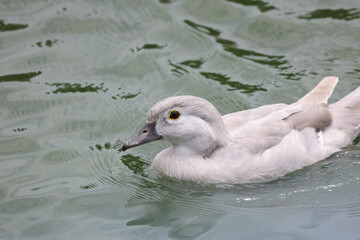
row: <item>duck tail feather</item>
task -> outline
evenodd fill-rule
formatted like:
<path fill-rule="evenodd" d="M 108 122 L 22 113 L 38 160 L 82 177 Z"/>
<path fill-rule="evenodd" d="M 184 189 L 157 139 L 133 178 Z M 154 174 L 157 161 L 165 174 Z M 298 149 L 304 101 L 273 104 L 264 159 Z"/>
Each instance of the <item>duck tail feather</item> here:
<path fill-rule="evenodd" d="M 360 133 L 360 86 L 358 88 L 337 102 L 329 105 L 329 108 L 332 114 L 333 118 L 332 124 L 329 128 L 335 128 L 343 132 L 348 138 L 350 142 L 348 144 L 352 142 Z"/>
<path fill-rule="evenodd" d="M 333 76 L 329 76 L 324 78 L 323 78 L 317 86 L 311 91 L 299 100 L 298 102 L 314 102 L 323 103 L 327 104 L 328 100 L 332 93 L 335 87 L 338 82 L 338 77 Z"/>

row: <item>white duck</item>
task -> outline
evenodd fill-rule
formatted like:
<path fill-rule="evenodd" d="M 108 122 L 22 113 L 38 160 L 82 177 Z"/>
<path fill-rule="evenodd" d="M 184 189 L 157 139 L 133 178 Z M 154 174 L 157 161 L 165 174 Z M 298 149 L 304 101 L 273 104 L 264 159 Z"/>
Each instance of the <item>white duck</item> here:
<path fill-rule="evenodd" d="M 282 104 L 269 105 L 249 110 L 232 113 L 222 116 L 212 104 L 202 98 L 191 96 L 182 96 L 170 97 L 156 103 L 148 112 L 146 124 L 137 135 L 123 145 L 123 150 L 163 138 L 173 145 L 157 154 L 152 164 L 152 168 L 171 177 L 183 180 L 188 180 L 205 183 L 250 183 L 271 181 L 284 175 L 329 157 L 333 153 L 352 143 L 360 131 L 360 87 L 336 103 L 327 105 L 327 101 L 338 81 L 338 77 L 326 77 L 309 93 L 298 101 L 290 105 Z"/>

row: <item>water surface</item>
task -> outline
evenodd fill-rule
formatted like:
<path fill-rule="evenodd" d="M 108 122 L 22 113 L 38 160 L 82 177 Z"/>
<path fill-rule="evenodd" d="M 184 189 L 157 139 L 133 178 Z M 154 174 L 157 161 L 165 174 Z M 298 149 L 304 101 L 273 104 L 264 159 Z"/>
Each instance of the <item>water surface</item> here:
<path fill-rule="evenodd" d="M 114 1 L 96 1 L 14 0 L 0 2 L 0 239 L 262 239 L 360 239 L 360 148 L 359 141 L 328 159 L 269 183 L 240 185 L 204 185 L 173 180 L 156 174 L 148 169 L 154 156 L 169 144 L 162 142 L 151 143 L 125 152 L 120 151 L 122 143 L 136 133 L 144 123 L 147 110 L 157 101 L 168 96 L 188 94 L 204 97 L 210 101 L 224 114 L 272 103 L 291 103 L 309 91 L 323 76 L 334 75 L 341 77 L 331 101 L 337 100 L 360 85 L 360 6 L 357 0 L 339 1 L 300 1 L 211 0 L 179 1 L 174 0 Z"/>

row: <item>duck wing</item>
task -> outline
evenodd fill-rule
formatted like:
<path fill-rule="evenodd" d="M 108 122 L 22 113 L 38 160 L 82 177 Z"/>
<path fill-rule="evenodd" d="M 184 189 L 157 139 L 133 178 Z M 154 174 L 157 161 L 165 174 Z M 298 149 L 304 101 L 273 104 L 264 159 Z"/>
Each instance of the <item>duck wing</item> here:
<path fill-rule="evenodd" d="M 265 117 L 270 114 L 275 112 L 289 105 L 285 104 L 274 104 L 272 105 L 267 105 L 256 108 L 232 113 L 222 116 L 222 119 L 227 130 L 229 132 L 233 135 L 239 135 L 236 133 L 238 130 L 242 130 L 242 126 L 252 121 L 258 120 Z"/>
<path fill-rule="evenodd" d="M 285 137 L 294 131 L 299 132 L 307 128 L 313 129 L 314 133 L 322 131 L 331 125 L 332 121 L 332 115 L 327 105 L 326 104 L 335 86 L 338 81 L 338 77 L 326 77 L 310 92 L 298 101 L 290 105 L 270 105 L 266 110 L 269 108 L 278 109 L 259 118 L 248 121 L 237 129 L 232 128 L 230 132 L 233 136 L 239 140 L 240 145 L 247 149 L 251 153 L 261 153 L 268 150 L 284 141 Z M 289 140 L 289 136 L 285 139 Z M 314 140 L 318 140 L 316 136 Z"/>

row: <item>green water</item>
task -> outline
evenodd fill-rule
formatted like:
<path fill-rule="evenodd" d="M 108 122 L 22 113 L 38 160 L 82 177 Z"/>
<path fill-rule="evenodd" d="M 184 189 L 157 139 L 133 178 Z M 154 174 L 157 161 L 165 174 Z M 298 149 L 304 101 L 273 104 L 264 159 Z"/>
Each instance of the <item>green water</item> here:
<path fill-rule="evenodd" d="M 204 97 L 213 103 L 222 114 L 279 102 L 290 103 L 301 97 L 327 75 L 339 75 L 340 81 L 331 101 L 337 100 L 360 85 L 360 3 L 356 0 L 339 1 L 233 0 L 163 0 L 109 1 L 1 0 L 0 5 L 0 239 L 293 239 L 360 239 L 360 144 L 350 146 L 326 160 L 267 184 L 229 185 L 205 185 L 175 181 L 148 170 L 154 155 L 169 145 L 164 142 L 151 143 L 125 152 L 120 151 L 121 144 L 135 134 L 143 125 L 147 111 L 155 102 L 168 96 L 188 94 Z"/>

